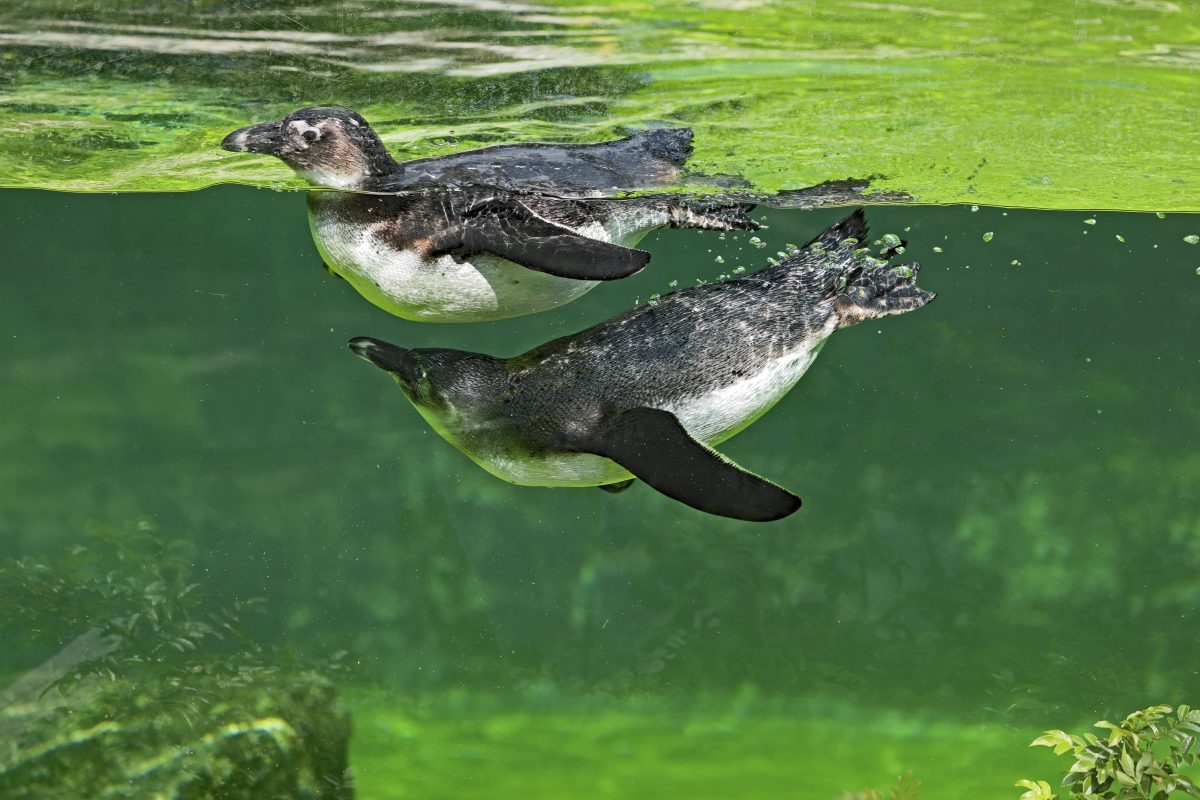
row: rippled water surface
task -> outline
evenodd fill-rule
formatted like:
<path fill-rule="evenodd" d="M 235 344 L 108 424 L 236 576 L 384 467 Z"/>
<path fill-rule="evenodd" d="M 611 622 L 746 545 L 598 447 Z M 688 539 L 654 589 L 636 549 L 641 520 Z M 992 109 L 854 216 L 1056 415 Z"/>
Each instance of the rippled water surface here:
<path fill-rule="evenodd" d="M 1196 86 L 1200 35 L 1193 3 L 1152 0 L 1081 0 L 1069 3 L 932 1 L 928 3 L 712 1 L 706 2 L 504 3 L 485 0 L 336 2 L 306 5 L 283 2 L 40 2 L 0 8 L 1 184 L 75 190 L 186 189 L 229 180 L 276 186 L 299 186 L 281 164 L 234 157 L 215 148 L 228 130 L 314 103 L 350 104 L 378 124 L 390 145 L 415 157 L 469 146 L 526 139 L 597 140 L 629 126 L 665 121 L 697 127 L 697 168 L 743 174 L 763 190 L 793 188 L 831 179 L 876 177 L 876 188 L 905 191 L 920 200 L 1064 208 L 1198 210 Z"/>

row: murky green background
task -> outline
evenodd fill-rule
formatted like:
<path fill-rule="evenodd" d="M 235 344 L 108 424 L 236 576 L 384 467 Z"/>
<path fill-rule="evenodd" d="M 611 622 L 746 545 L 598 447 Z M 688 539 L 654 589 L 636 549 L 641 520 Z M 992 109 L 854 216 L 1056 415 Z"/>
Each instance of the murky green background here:
<path fill-rule="evenodd" d="M 0 239 L 6 243 L 0 347 L 0 538 L 5 554 L 35 556 L 83 542 L 87 525 L 152 519 L 163 536 L 194 542 L 193 571 L 214 603 L 263 596 L 265 609 L 245 622 L 257 640 L 316 658 L 346 649 L 350 668 L 337 679 L 355 714 L 354 763 L 361 797 L 830 797 L 914 770 L 927 798 L 1011 798 L 1015 778 L 1054 774 L 1053 758 L 1024 748 L 1036 731 L 1116 717 L 1154 702 L 1187 702 L 1199 694 L 1200 510 L 1200 248 L 1182 240 L 1200 228 L 1195 216 L 923 207 L 869 209 L 874 231 L 903 233 L 939 301 L 919 312 L 838 332 L 801 384 L 767 416 L 723 447 L 734 459 L 800 492 L 805 508 L 780 524 L 750 525 L 699 514 L 640 486 L 616 497 L 594 490 L 516 488 L 489 477 L 431 432 L 394 386 L 344 348 L 353 334 L 509 354 L 600 320 L 667 286 L 763 265 L 768 255 L 830 223 L 839 212 L 770 212 L 763 250 L 738 237 L 664 230 L 645 242 L 656 257 L 646 272 L 546 314 L 498 323 L 429 327 L 388 317 L 322 271 L 306 230 L 302 195 L 229 187 L 188 194 L 102 196 L 23 191 L 0 192 Z M 0 663 L 12 675 L 53 650 L 12 641 L 0 648 Z"/>
<path fill-rule="evenodd" d="M 44 0 L 0 7 L 0 557 L 48 560 L 97 547 L 89 529 L 147 529 L 182 552 L 204 612 L 261 597 L 239 624 L 269 663 L 328 665 L 355 720 L 351 759 L 360 798 L 833 798 L 914 771 L 925 800 L 1014 799 L 1017 777 L 1052 777 L 1066 766 L 1025 744 L 1045 727 L 1077 728 L 1155 703 L 1199 702 L 1200 683 L 1200 244 L 1200 217 L 1184 213 L 1200 210 L 1196 98 L 1200 10 L 1189 0 L 826 2 L 604 0 L 361 2 Z M 664 230 L 647 238 L 651 267 L 555 311 L 490 325 L 424 326 L 387 316 L 320 269 L 299 193 L 265 191 L 299 185 L 280 162 L 219 151 L 229 130 L 318 102 L 359 108 L 401 158 L 519 140 L 592 141 L 660 121 L 696 128 L 696 169 L 742 175 L 763 192 L 854 176 L 933 205 L 870 208 L 873 231 L 902 234 L 939 301 L 915 313 L 838 332 L 800 385 L 766 417 L 721 448 L 737 461 L 799 492 L 805 508 L 781 523 L 754 526 L 702 515 L 638 485 L 626 493 L 512 487 L 487 475 L 437 437 L 384 377 L 345 350 L 351 335 L 509 355 L 599 321 L 653 294 L 747 267 L 813 235 L 844 211 L 767 212 L 764 249 L 742 237 Z M 81 634 L 79 617 L 23 622 L 28 601 L 0 598 L 0 688 Z"/>

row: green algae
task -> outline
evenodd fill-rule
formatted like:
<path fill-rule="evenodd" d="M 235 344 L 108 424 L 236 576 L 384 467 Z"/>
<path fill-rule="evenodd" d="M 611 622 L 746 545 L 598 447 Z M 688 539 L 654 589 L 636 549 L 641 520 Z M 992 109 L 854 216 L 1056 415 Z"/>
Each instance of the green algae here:
<path fill-rule="evenodd" d="M 695 166 L 709 172 L 741 174 L 765 192 L 843 178 L 877 176 L 873 189 L 905 191 L 921 202 L 1072 208 L 1196 210 L 1200 187 L 1193 106 L 1200 31 L 1180 3 L 1095 0 L 1078 4 L 950 2 L 715 3 L 679 4 L 638 0 L 521 3 L 451 2 L 294 5 L 285 2 L 85 3 L 43 0 L 0 11 L 0 172 L 4 185 L 74 190 L 181 190 L 227 181 L 296 189 L 300 183 L 278 162 L 221 152 L 217 144 L 229 129 L 307 104 L 339 102 L 362 110 L 401 156 L 420 157 L 474 146 L 520 140 L 595 141 L 653 121 L 692 125 L 697 131 Z"/>
<path fill-rule="evenodd" d="M 832 800 L 869 786 L 888 787 L 907 771 L 921 780 L 921 800 L 1014 800 L 1012 785 L 1026 771 L 1053 772 L 1053 758 L 1025 747 L 1036 731 L 989 724 L 970 725 L 888 711 L 769 699 L 748 688 L 683 704 L 666 697 L 587 698 L 536 687 L 521 701 L 465 691 L 431 694 L 409 701 L 371 691 L 351 691 L 347 699 L 356 724 L 350 754 L 359 795 L 384 800 L 414 797 L 466 800 L 500 797 L 544 798 L 579 797 L 604 798 L 650 797 L 701 800 L 801 798 Z"/>

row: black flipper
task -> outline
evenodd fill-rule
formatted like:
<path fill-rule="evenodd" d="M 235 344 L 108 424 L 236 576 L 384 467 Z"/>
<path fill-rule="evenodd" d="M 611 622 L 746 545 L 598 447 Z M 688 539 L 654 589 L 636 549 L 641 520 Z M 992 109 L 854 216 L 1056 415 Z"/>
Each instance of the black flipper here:
<path fill-rule="evenodd" d="M 632 478 L 626 480 L 614 483 L 596 486 L 600 489 L 611 494 L 615 494 L 623 492 L 632 486 L 636 479 Z"/>
<path fill-rule="evenodd" d="M 592 239 L 537 216 L 523 204 L 514 200 L 494 200 L 474 209 L 463 222 L 444 231 L 432 241 L 431 256 L 451 251 L 466 255 L 484 252 L 492 253 L 531 269 L 560 277 L 595 281 L 620 279 L 640 271 L 651 259 L 648 252 Z"/>
<path fill-rule="evenodd" d="M 745 470 L 691 437 L 676 417 L 668 411 L 642 407 L 621 413 L 603 427 L 590 451 L 613 460 L 658 491 L 692 507 L 712 514 L 749 521 L 769 521 L 788 516 L 800 507 L 801 499 L 778 486 Z"/>

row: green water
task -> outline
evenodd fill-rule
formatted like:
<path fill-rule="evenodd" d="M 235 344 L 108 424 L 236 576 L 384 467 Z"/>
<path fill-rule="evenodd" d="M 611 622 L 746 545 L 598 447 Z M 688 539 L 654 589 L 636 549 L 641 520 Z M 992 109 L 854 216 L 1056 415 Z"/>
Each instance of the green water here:
<path fill-rule="evenodd" d="M 756 526 L 703 515 L 638 485 L 626 493 L 513 487 L 490 477 L 434 434 L 392 385 L 344 348 L 354 334 L 507 355 L 593 323 L 667 288 L 765 264 L 768 256 L 830 223 L 840 212 L 768 212 L 761 250 L 744 236 L 661 230 L 648 238 L 652 267 L 556 311 L 499 323 L 429 327 L 386 316 L 321 269 L 306 229 L 303 195 L 230 187 L 185 194 L 108 196 L 19 191 L 0 192 L 0 233 L 9 259 L 0 279 L 5 308 L 0 336 L 0 538 L 6 555 L 43 559 L 88 541 L 87 527 L 152 521 L 157 537 L 186 544 L 190 574 L 213 606 L 253 597 L 265 602 L 241 624 L 260 645 L 315 661 L 346 651 L 336 680 L 355 721 L 351 755 L 360 797 L 832 797 L 915 771 L 925 798 L 1015 798 L 1014 779 L 1055 775 L 1053 757 L 1024 747 L 1040 729 L 1085 725 L 1155 703 L 1193 702 L 1200 693 L 1200 580 L 1200 320 L 1200 248 L 1183 241 L 1200 227 L 1195 216 L 925 207 L 869 208 L 873 231 L 902 233 L 938 301 L 919 312 L 838 332 L 800 385 L 763 419 L 722 447 L 733 458 L 801 493 L 806 506 L 783 522 Z M 0 650 L 0 670 L 17 676 L 81 632 L 65 621 L 51 637 L 13 634 Z"/>
<path fill-rule="evenodd" d="M 599 140 L 627 127 L 662 120 L 697 128 L 697 168 L 742 174 L 762 191 L 800 187 L 831 179 L 875 177 L 876 189 L 906 191 L 921 201 L 1159 211 L 1200 211 L 1195 87 L 1200 58 L 1200 16 L 1193 0 L 1080 0 L 1073 2 L 930 0 L 915 2 L 717 0 L 683 3 L 662 0 L 559 0 L 513 3 L 474 0 L 293 3 L 289 0 L 139 0 L 37 0 L 0 7 L 0 185 L 96 191 L 189 189 L 227 181 L 294 187 L 300 183 L 276 160 L 235 157 L 216 148 L 229 130 L 318 102 L 352 105 L 378 126 L 389 144 L 414 158 L 469 146 L 534 139 Z"/>
<path fill-rule="evenodd" d="M 1067 764 L 1026 744 L 1045 728 L 1081 729 L 1155 703 L 1200 703 L 1200 262 L 1200 182 L 1195 95 L 1200 14 L 1191 0 L 824 2 L 596 0 L 365 2 L 41 0 L 0 7 L 0 717 L 0 795 L 20 739 L 6 686 L 96 629 L 134 631 L 116 656 L 83 663 L 79 687 L 135 682 L 148 693 L 215 675 L 240 691 L 314 670 L 329 677 L 352 721 L 351 772 L 359 798 L 838 798 L 913 773 L 923 800 L 1015 800 L 1017 778 L 1057 779 Z M 873 232 L 901 234 L 937 301 L 925 309 L 838 332 L 795 391 L 721 450 L 805 498 L 797 515 L 759 526 L 702 515 L 638 484 L 626 493 L 516 487 L 490 477 L 431 431 L 392 384 L 345 349 L 352 335 L 509 355 L 593 324 L 671 288 L 762 265 L 846 212 L 756 211 L 770 227 L 756 235 L 658 231 L 645 240 L 651 267 L 553 311 L 498 323 L 428 326 L 391 318 L 321 269 L 304 214 L 300 183 L 278 161 L 219 151 L 226 132 L 318 102 L 360 109 L 400 158 L 519 140 L 592 141 L 661 121 L 696 128 L 696 169 L 740 175 L 764 192 L 853 177 L 921 204 L 868 208 Z M 149 707 L 91 707 L 114 731 L 138 713 L 204 727 L 187 703 Z"/>

